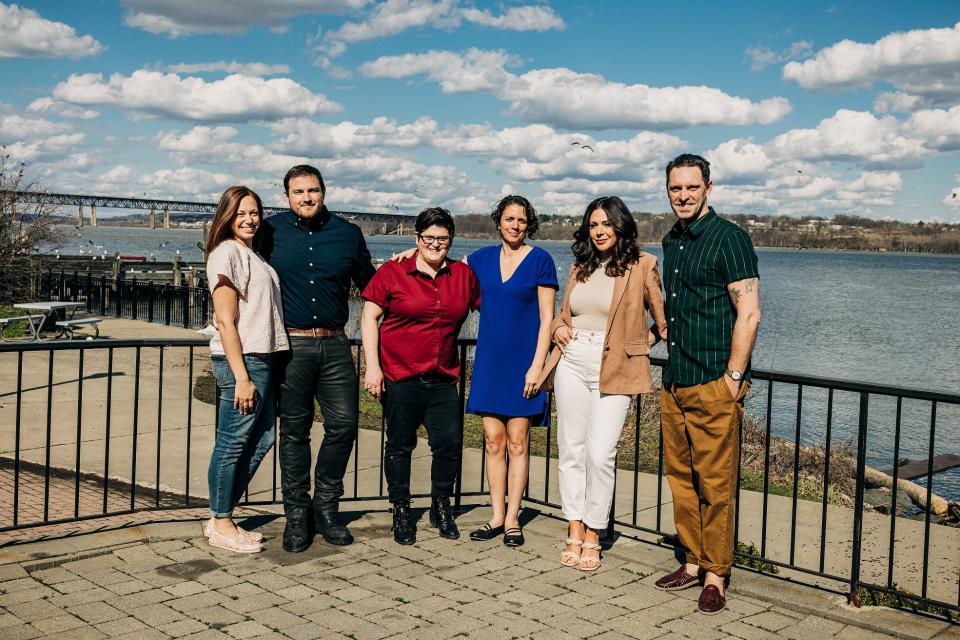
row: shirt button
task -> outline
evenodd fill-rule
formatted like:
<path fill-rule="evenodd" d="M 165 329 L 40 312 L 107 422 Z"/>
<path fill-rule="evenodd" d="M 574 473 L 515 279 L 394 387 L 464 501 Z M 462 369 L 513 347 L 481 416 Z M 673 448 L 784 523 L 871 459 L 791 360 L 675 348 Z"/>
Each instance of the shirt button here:
<path fill-rule="evenodd" d="M 314 284 L 314 281 L 312 280 L 309 281 L 310 284 Z"/>
<path fill-rule="evenodd" d="M 676 318 L 672 317 L 670 318 L 671 322 L 675 321 L 675 319 Z"/>
<path fill-rule="evenodd" d="M 685 247 L 682 245 L 680 245 L 679 248 L 681 250 Z"/>
<path fill-rule="evenodd" d="M 310 235 L 312 236 L 312 231 L 308 232 L 309 234 Z"/>
<path fill-rule="evenodd" d="M 316 299 L 314 298 L 310 299 L 313 301 L 311 302 L 316 302 Z"/>
<path fill-rule="evenodd" d="M 308 248 L 311 252 L 313 249 L 312 245 L 311 247 L 308 247 Z"/>
<path fill-rule="evenodd" d="M 313 263 L 309 263 L 308 266 L 313 267 Z"/>
<path fill-rule="evenodd" d="M 675 342 L 671 341 L 671 346 L 675 346 Z"/>
<path fill-rule="evenodd" d="M 314 314 L 313 319 L 317 319 L 317 315 L 316 317 Z"/>
<path fill-rule="evenodd" d="M 680 271 L 677 269 L 675 269 L 675 273 L 677 273 Z"/>
<path fill-rule="evenodd" d="M 672 293 L 671 295 L 672 297 L 676 297 L 676 293 Z"/>

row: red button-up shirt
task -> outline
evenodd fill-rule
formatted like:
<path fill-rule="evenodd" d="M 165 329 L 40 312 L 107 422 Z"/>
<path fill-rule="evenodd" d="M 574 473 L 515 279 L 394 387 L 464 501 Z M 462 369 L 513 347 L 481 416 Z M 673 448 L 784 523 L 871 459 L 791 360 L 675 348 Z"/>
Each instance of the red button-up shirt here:
<path fill-rule="evenodd" d="M 447 261 L 433 278 L 419 271 L 416 265 L 416 255 L 399 262 L 389 261 L 382 265 L 362 293 L 363 298 L 380 306 L 385 312 L 379 332 L 379 352 L 382 370 L 388 379 L 397 381 L 423 374 L 438 374 L 455 379 L 459 376 L 460 364 L 456 341 L 463 323 L 471 310 L 479 309 L 480 291 L 478 280 L 468 265 L 458 261 Z"/>

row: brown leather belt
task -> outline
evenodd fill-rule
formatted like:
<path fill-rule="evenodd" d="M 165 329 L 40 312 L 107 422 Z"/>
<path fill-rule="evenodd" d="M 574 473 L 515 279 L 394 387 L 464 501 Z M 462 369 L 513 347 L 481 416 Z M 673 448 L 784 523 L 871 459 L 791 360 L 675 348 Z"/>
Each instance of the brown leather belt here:
<path fill-rule="evenodd" d="M 303 329 L 295 328 L 287 328 L 287 332 L 289 336 L 304 337 L 334 337 L 346 335 L 343 328 L 331 329 L 320 327 L 308 328 Z"/>

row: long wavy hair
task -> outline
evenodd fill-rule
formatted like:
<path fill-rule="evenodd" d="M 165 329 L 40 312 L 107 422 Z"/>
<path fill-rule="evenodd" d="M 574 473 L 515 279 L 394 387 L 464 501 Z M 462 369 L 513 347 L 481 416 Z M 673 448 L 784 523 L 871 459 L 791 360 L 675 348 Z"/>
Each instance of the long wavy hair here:
<path fill-rule="evenodd" d="M 607 218 L 617 235 L 617 239 L 605 268 L 605 273 L 611 277 L 619 277 L 625 273 L 627 266 L 639 260 L 640 251 L 637 245 L 638 229 L 634 219 L 624 202 L 617 196 L 606 196 L 595 199 L 587 206 L 580 225 L 574 233 L 574 241 L 571 246 L 577 268 L 577 282 L 585 282 L 601 263 L 601 258 L 590 237 L 590 218 L 592 213 L 600 208 L 606 213 Z"/>
<path fill-rule="evenodd" d="M 253 250 L 259 250 L 262 236 L 264 214 L 261 200 L 257 193 L 244 185 L 230 186 L 221 196 L 208 233 L 205 248 L 206 255 L 210 254 L 221 242 L 233 238 L 232 222 L 244 197 L 251 196 L 256 202 L 261 220 L 261 225 L 254 236 L 253 241 Z"/>

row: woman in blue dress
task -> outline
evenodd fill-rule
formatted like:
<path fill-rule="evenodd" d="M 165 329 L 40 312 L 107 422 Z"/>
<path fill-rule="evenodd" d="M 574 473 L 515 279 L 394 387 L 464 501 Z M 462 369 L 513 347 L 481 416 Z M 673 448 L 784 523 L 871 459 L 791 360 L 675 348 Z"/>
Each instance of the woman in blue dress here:
<path fill-rule="evenodd" d="M 491 214 L 502 240 L 501 244 L 480 249 L 465 258 L 476 275 L 481 287 L 480 319 L 469 396 L 465 411 L 482 416 L 486 454 L 486 470 L 491 498 L 492 516 L 488 523 L 469 534 L 472 540 L 490 540 L 502 534 L 505 546 L 520 546 L 525 542 L 519 520 L 521 500 L 528 476 L 528 447 L 530 426 L 543 424 L 550 416 L 546 393 L 535 390 L 551 343 L 550 329 L 558 284 L 556 268 L 550 253 L 527 244 L 526 240 L 534 236 L 539 226 L 535 209 L 525 197 L 510 194 L 500 201 Z M 414 249 L 393 257 L 398 260 L 413 255 Z"/>
<path fill-rule="evenodd" d="M 520 506 L 528 475 L 528 450 L 530 425 L 539 425 L 549 418 L 549 407 L 545 392 L 534 391 L 550 346 L 550 329 L 558 285 L 556 268 L 550 253 L 526 243 L 538 230 L 536 210 L 523 196 L 511 195 L 502 199 L 491 214 L 502 240 L 501 245 L 482 248 L 469 255 L 466 260 L 477 276 L 481 289 L 481 303 L 477 344 L 466 411 L 482 416 L 486 453 L 486 468 L 493 514 L 487 525 L 469 534 L 472 540 L 488 540 L 503 533 L 505 546 L 521 546 L 524 540 L 519 521 Z"/>

